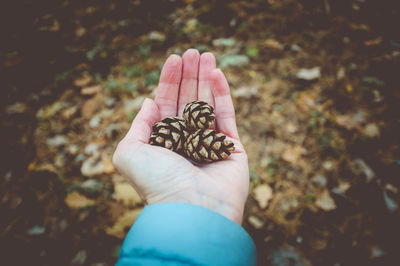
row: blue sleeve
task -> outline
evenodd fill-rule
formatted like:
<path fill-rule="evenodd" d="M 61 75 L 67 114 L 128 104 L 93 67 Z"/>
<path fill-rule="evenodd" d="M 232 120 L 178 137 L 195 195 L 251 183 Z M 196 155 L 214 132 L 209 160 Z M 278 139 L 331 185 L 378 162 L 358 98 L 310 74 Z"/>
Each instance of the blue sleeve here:
<path fill-rule="evenodd" d="M 184 203 L 160 203 L 145 207 L 127 235 L 122 246 L 117 266 L 132 265 L 243 265 L 256 265 L 256 250 L 253 240 L 242 227 L 221 215 L 202 207 Z"/>

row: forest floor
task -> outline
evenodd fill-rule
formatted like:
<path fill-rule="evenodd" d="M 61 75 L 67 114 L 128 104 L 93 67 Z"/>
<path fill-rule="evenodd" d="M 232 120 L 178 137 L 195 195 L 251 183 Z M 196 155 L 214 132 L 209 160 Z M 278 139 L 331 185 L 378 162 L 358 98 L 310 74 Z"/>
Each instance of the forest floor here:
<path fill-rule="evenodd" d="M 398 257 L 400 213 L 400 138 L 398 74 L 400 53 L 398 37 L 369 24 L 361 14 L 364 6 L 350 5 L 349 14 L 334 13 L 334 7 L 318 6 L 308 8 L 305 1 L 206 2 L 201 4 L 190 1 L 159 1 L 157 10 L 152 9 L 150 1 L 98 1 L 91 4 L 81 4 L 76 1 L 55 1 L 45 9 L 28 11 L 20 22 L 29 24 L 36 17 L 34 30 L 10 35 L 1 54 L 2 70 L 5 75 L 5 95 L 2 99 L 2 157 L 0 193 L 1 229 L 0 247 L 9 265 L 29 262 L 34 265 L 113 265 L 117 259 L 124 236 L 144 206 L 143 201 L 112 165 L 111 158 L 117 144 L 127 131 L 145 97 L 154 97 L 162 64 L 170 53 L 182 54 L 189 47 L 214 53 L 230 84 L 240 136 L 249 157 L 251 184 L 243 225 L 256 242 L 260 265 L 389 265 Z"/>

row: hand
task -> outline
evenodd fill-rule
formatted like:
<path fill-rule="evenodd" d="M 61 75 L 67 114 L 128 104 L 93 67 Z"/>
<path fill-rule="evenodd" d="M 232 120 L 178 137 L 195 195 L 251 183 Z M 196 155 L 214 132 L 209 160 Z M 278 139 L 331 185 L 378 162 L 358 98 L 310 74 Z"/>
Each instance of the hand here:
<path fill-rule="evenodd" d="M 183 202 L 201 206 L 207 208 L 224 216 L 239 224 L 242 222 L 244 206 L 248 194 L 249 184 L 249 174 L 247 156 L 238 135 L 235 119 L 235 114 L 228 83 L 223 73 L 216 66 L 215 57 L 210 53 L 204 53 L 200 56 L 199 52 L 194 49 L 189 49 L 182 56 L 172 55 L 168 58 L 162 70 L 160 81 L 154 101 L 150 99 L 145 100 L 129 131 L 119 144 L 113 156 L 113 162 L 121 174 L 127 178 L 147 204 L 152 204 L 164 202 Z M 183 157 L 167 149 L 148 144 L 153 124 L 169 116 L 181 116 L 186 103 L 199 99 L 207 102 L 214 107 L 216 116 L 216 131 L 226 134 L 235 146 L 235 151 L 225 160 L 199 166 L 193 164 Z"/>

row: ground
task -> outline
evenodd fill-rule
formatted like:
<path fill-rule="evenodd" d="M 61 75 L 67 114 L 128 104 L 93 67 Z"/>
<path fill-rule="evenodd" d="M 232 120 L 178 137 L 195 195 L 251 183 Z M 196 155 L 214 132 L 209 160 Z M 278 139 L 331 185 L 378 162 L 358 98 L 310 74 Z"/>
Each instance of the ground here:
<path fill-rule="evenodd" d="M 260 265 L 390 265 L 397 257 L 400 195 L 399 102 L 398 75 L 400 52 L 400 40 L 396 28 L 400 16 L 390 0 L 383 6 L 373 1 L 268 1 L 108 1 L 98 0 L 86 3 L 75 1 L 42 1 L 38 6 L 29 1 L 11 4 L 8 13 L 3 15 L 6 37 L 0 55 L 4 77 L 2 104 L 2 157 L 0 193 L 1 229 L 1 248 L 9 265 L 29 262 L 34 265 L 111 265 L 115 263 L 124 236 L 144 205 L 139 196 L 112 166 L 111 157 L 119 140 L 124 136 L 145 97 L 154 97 L 162 64 L 170 53 L 182 54 L 189 47 L 214 53 L 230 84 L 240 136 L 249 157 L 251 184 L 243 225 L 256 242 Z"/>

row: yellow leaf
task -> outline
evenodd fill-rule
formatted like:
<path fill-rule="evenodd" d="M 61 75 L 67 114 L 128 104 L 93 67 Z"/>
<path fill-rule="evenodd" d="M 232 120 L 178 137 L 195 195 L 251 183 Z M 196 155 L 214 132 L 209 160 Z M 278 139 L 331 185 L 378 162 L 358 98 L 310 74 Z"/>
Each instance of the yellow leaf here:
<path fill-rule="evenodd" d="M 353 88 L 351 84 L 347 84 L 346 87 L 347 92 L 351 93 L 353 90 Z"/>
<path fill-rule="evenodd" d="M 106 228 L 106 233 L 109 235 L 115 236 L 115 237 L 123 239 L 125 237 L 127 229 L 132 226 L 132 225 L 139 215 L 143 209 L 139 208 L 140 209 L 136 209 L 125 212 L 115 223 L 112 227 Z"/>
<path fill-rule="evenodd" d="M 78 209 L 83 208 L 87 206 L 91 206 L 95 204 L 95 201 L 88 198 L 75 191 L 74 193 L 68 194 L 65 200 L 66 205 L 72 209 Z"/>
<path fill-rule="evenodd" d="M 114 188 L 116 196 L 117 201 L 122 201 L 124 205 L 129 206 L 134 206 L 139 204 L 143 202 L 139 195 L 136 191 L 129 183 L 125 182 L 123 183 L 117 183 Z"/>

